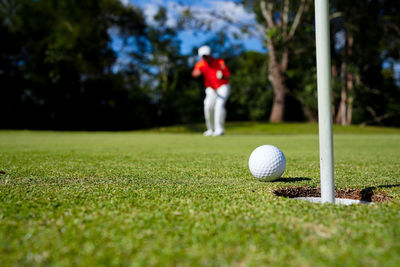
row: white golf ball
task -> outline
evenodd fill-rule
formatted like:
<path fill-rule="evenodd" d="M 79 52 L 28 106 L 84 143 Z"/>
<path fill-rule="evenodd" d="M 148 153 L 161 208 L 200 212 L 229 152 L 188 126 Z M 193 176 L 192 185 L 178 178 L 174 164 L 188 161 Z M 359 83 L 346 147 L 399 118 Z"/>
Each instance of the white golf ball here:
<path fill-rule="evenodd" d="M 272 181 L 278 179 L 284 173 L 286 166 L 286 160 L 284 155 L 282 151 L 276 147 L 271 145 L 264 145 L 256 148 L 251 154 L 249 160 L 249 169 L 253 176 L 259 179 L 266 181 Z"/>

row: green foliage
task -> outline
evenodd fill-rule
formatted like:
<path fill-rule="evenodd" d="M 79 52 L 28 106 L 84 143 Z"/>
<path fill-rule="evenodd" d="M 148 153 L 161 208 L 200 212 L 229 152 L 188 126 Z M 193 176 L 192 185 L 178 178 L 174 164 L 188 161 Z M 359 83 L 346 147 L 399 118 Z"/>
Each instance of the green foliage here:
<path fill-rule="evenodd" d="M 400 59 L 398 52 L 400 42 L 398 37 L 399 31 L 396 25 L 400 18 L 397 2 L 389 0 L 383 1 L 352 1 L 350 6 L 348 1 L 334 0 L 333 5 L 333 11 L 341 15 L 332 20 L 332 37 L 340 32 L 343 38 L 350 36 L 354 38 L 354 43 L 350 49 L 349 44 L 345 39 L 343 46 L 332 49 L 332 63 L 343 73 L 343 62 L 347 65 L 346 72 L 355 76 L 354 88 L 349 93 L 349 97 L 354 97 L 353 118 L 353 123 L 359 123 L 387 125 L 400 125 L 399 101 L 400 88 L 396 85 L 393 72 L 389 73 L 381 67 L 388 61 L 395 61 Z M 336 97 L 335 102 L 337 106 L 340 99 L 340 89 L 347 84 L 344 78 L 341 74 L 335 81 L 334 89 Z"/>
<path fill-rule="evenodd" d="M 272 89 L 268 81 L 267 62 L 265 53 L 251 52 L 245 52 L 230 62 L 230 67 L 233 74 L 230 82 L 232 89 L 227 108 L 234 114 L 228 114 L 229 118 L 235 120 L 242 120 L 246 119 L 255 120 L 263 120 L 270 111 L 273 94 Z"/>
<path fill-rule="evenodd" d="M 147 126 L 152 120 L 150 100 L 139 86 L 140 78 L 134 68 L 118 73 L 113 73 L 111 69 L 117 57 L 110 46 L 109 28 L 117 29 L 123 38 L 137 38 L 140 47 L 140 41 L 145 35 L 144 18 L 139 10 L 129 7 L 124 7 L 118 0 L 86 1 L 52 1 L 48 0 L 34 1 L 5 1 L 16 9 L 8 13 L 8 5 L 2 6 L 1 19 L 2 30 L 9 42 L 3 44 L 1 65 L 2 73 L 0 77 L 2 85 L 0 111 L 7 115 L 3 127 L 54 128 L 62 129 L 69 128 L 87 129 L 100 128 L 106 129 L 119 128 L 117 121 L 131 121 L 130 128 Z M 132 115 L 140 110 L 146 110 L 145 114 L 138 117 Z M 129 105 L 138 107 L 134 112 L 125 109 Z M 128 80 L 134 83 L 127 84 Z M 13 88 L 18 88 L 15 93 Z"/>
<path fill-rule="evenodd" d="M 400 117 L 398 95 L 400 91 L 395 82 L 393 72 L 389 75 L 382 70 L 382 66 L 399 60 L 399 26 L 400 17 L 397 2 L 392 0 L 378 1 L 352 1 L 350 5 L 348 1 L 336 0 L 331 2 L 330 8 L 332 14 L 331 19 L 332 63 L 338 71 L 338 75 L 334 77 L 333 83 L 334 95 L 334 107 L 337 112 L 340 103 L 342 88 L 347 88 L 347 102 L 348 108 L 352 108 L 353 123 L 399 125 Z M 278 60 L 280 62 L 283 49 L 289 51 L 289 66 L 285 74 L 290 99 L 285 111 L 285 119 L 294 118 L 301 121 L 302 116 L 295 116 L 301 112 L 296 106 L 300 103 L 304 116 L 310 121 L 316 120 L 317 116 L 315 61 L 314 15 L 312 8 L 303 15 L 303 20 L 294 37 L 290 42 L 285 42 L 283 36 L 285 30 L 282 26 L 282 13 L 284 1 L 264 1 L 271 9 L 273 14 L 274 26 L 268 25 L 260 7 L 261 0 L 256 1 L 244 1 L 248 4 L 251 3 L 259 24 L 267 29 L 265 38 L 272 41 L 275 47 Z M 301 1 L 289 1 L 289 12 L 297 10 Z M 347 80 L 348 74 L 352 75 L 354 85 L 350 86 Z M 289 14 L 289 26 L 294 18 L 294 14 Z M 352 38 L 353 43 L 349 44 L 348 36 Z"/>
<path fill-rule="evenodd" d="M 195 20 L 188 8 L 180 18 L 176 28 L 166 25 L 169 10 L 161 6 L 154 17 L 154 24 L 147 26 L 141 10 L 131 5 L 125 6 L 118 0 L 55 1 L 51 0 L 5 0 L 0 2 L 0 33 L 5 41 L 0 43 L 0 113 L 5 115 L 0 128 L 103 129 L 131 129 L 155 126 L 202 122 L 204 90 L 201 79 L 193 79 L 190 74 L 196 57 L 196 47 L 191 55 L 181 55 L 180 29 L 205 29 L 205 24 Z M 353 1 L 350 6 L 348 1 L 336 0 L 331 3 L 332 17 L 332 64 L 339 70 L 333 84 L 334 92 L 334 103 L 336 110 L 340 99 L 340 90 L 346 82 L 340 72 L 341 65 L 345 62 L 348 70 L 356 77 L 353 89 L 348 95 L 353 98 L 353 123 L 399 125 L 400 119 L 400 90 L 394 78 L 393 67 L 382 69 L 390 63 L 399 60 L 399 24 L 400 18 L 396 1 Z M 244 52 L 244 48 L 231 41 L 225 32 L 217 32 L 206 42 L 212 47 L 215 56 L 223 58 L 232 72 L 232 92 L 227 104 L 228 120 L 265 120 L 271 110 L 273 95 L 272 88 L 268 80 L 268 53 Z M 304 19 L 290 43 L 284 41 L 282 28 L 276 27 L 269 31 L 267 38 L 273 38 L 278 49 L 277 58 L 282 59 L 282 49 L 289 49 L 289 63 L 284 79 L 289 90 L 284 118 L 289 121 L 317 120 L 315 52 L 313 10 L 309 9 L 304 15 Z M 342 32 L 354 35 L 354 45 L 351 53 L 345 53 L 347 46 L 335 47 L 337 34 Z M 259 8 L 259 1 L 244 1 L 253 4 L 255 14 L 259 22 L 263 22 Z M 124 52 L 112 50 L 112 38 L 122 41 Z M 290 1 L 290 11 L 296 10 L 300 1 Z M 283 1 L 269 1 L 279 10 Z M 117 60 L 128 62 L 116 71 Z M 249 25 L 244 25 L 242 31 L 248 31 Z M 294 17 L 291 13 L 288 20 L 293 21 Z"/>
<path fill-rule="evenodd" d="M 167 26 L 167 12 L 166 8 L 160 6 L 158 11 L 154 16 L 155 25 L 151 26 L 148 33 L 151 50 L 150 58 L 146 63 L 152 71 L 148 72 L 152 98 L 156 101 L 157 109 L 157 117 L 156 124 L 161 125 L 169 125 L 179 123 L 197 122 L 201 120 L 203 107 L 202 99 L 203 95 L 203 90 L 201 85 L 191 77 L 191 71 L 192 67 L 188 63 L 188 57 L 180 54 L 180 42 L 177 29 Z"/>
<path fill-rule="evenodd" d="M 2 266 L 25 265 L 29 266 L 48 265 L 101 266 L 233 266 L 237 265 L 256 266 L 270 265 L 279 266 L 363 266 L 373 263 L 379 266 L 397 266 L 400 259 L 399 233 L 400 225 L 400 195 L 398 162 L 400 147 L 400 137 L 397 129 L 397 134 L 352 134 L 335 136 L 336 188 L 374 188 L 374 192 L 384 192 L 393 198 L 389 202 L 382 204 L 345 206 L 316 204 L 278 197 L 272 193 L 275 189 L 293 186 L 319 186 L 318 138 L 316 134 L 296 135 L 229 135 L 219 138 L 206 138 L 198 134 L 165 134 L 128 132 L 106 133 L 0 131 L 0 257 Z M 287 161 L 287 168 L 283 180 L 271 183 L 261 182 L 252 177 L 247 166 L 248 157 L 253 149 L 262 144 L 274 144 L 284 151 Z M 302 125 L 305 129 L 316 125 Z"/>

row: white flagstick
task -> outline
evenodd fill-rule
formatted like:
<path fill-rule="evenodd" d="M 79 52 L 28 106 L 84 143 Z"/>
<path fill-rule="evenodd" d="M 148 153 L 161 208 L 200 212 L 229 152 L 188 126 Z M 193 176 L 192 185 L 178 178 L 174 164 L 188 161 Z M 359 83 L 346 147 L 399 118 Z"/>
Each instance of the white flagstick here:
<path fill-rule="evenodd" d="M 333 140 L 331 94 L 332 94 L 331 83 L 330 43 L 329 14 L 329 0 L 315 0 L 315 15 L 316 37 L 317 67 L 318 101 L 319 133 L 320 157 L 321 201 L 322 203 L 326 202 L 333 203 L 335 202 L 334 190 L 334 178 L 333 155 Z"/>

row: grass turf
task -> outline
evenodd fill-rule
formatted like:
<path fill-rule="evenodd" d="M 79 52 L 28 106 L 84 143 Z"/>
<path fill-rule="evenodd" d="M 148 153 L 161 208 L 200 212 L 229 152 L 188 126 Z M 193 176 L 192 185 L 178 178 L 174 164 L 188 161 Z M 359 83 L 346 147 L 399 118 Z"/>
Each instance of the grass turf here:
<path fill-rule="evenodd" d="M 251 125 L 230 124 L 226 136 L 219 138 L 205 137 L 178 127 L 164 131 L 185 133 L 158 133 L 159 129 L 145 132 L 91 133 L 12 131 L 0 131 L 0 266 L 24 265 L 92 266 L 101 265 L 173 265 L 177 266 L 224 265 L 258 266 L 267 264 L 286 266 L 397 266 L 400 261 L 400 171 L 399 167 L 400 149 L 400 133 L 399 129 L 373 128 L 357 128 L 354 135 L 346 128 L 335 128 L 340 133 L 335 136 L 335 176 L 336 188 L 361 188 L 374 187 L 392 197 L 391 201 L 384 204 L 344 206 L 316 204 L 278 197 L 271 194 L 274 189 L 292 186 L 319 186 L 318 136 L 314 133 L 315 125 L 299 125 L 308 134 L 293 135 L 293 125 L 254 125 L 257 135 L 242 134 L 252 132 Z M 283 181 L 268 183 L 255 180 L 248 171 L 247 160 L 252 150 L 262 144 L 275 144 L 286 154 L 287 166 Z M 257 129 L 269 126 L 271 134 L 260 134 Z"/>

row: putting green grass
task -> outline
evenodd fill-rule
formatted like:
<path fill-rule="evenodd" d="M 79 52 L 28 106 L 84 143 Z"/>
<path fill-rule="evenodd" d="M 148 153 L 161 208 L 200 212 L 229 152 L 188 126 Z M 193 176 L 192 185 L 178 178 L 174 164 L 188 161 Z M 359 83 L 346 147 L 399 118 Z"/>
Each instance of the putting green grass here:
<path fill-rule="evenodd" d="M 335 176 L 337 188 L 376 188 L 374 192 L 384 192 L 392 198 L 389 202 L 370 205 L 345 206 L 304 202 L 272 195 L 274 189 L 292 186 L 319 186 L 318 136 L 314 133 L 316 125 L 300 125 L 303 134 L 294 134 L 293 125 L 228 125 L 227 135 L 220 137 L 204 137 L 198 133 L 176 127 L 178 133 L 159 133 L 160 129 L 144 132 L 95 132 L 0 131 L 0 266 L 116 266 L 260 266 L 264 265 L 283 266 L 399 266 L 400 256 L 400 134 L 399 129 L 373 128 L 357 128 L 353 133 L 347 128 L 335 128 Z M 277 182 L 261 182 L 252 177 L 247 166 L 248 158 L 253 149 L 262 144 L 274 144 L 283 151 L 287 159 L 287 168 L 282 180 Z M 271 134 L 261 134 L 263 127 L 270 129 Z"/>

